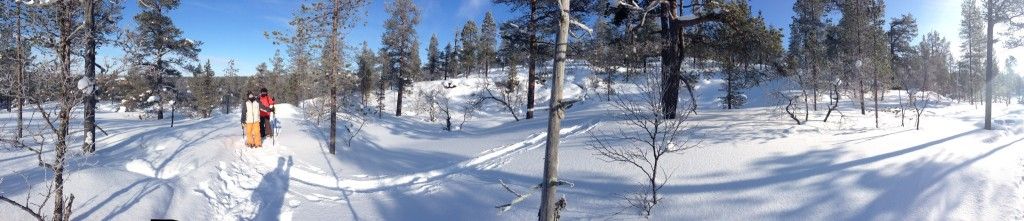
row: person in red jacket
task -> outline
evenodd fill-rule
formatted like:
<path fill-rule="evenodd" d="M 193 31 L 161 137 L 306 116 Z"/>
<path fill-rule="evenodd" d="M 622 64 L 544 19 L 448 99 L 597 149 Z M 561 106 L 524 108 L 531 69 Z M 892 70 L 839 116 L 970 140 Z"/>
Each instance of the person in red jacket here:
<path fill-rule="evenodd" d="M 268 94 L 268 90 L 265 88 L 260 88 L 260 94 L 258 98 L 260 105 L 260 118 L 259 122 L 260 126 L 261 138 L 273 135 L 273 129 L 270 124 L 271 122 L 270 117 L 271 113 L 275 111 L 274 104 L 275 106 L 275 100 Z"/>

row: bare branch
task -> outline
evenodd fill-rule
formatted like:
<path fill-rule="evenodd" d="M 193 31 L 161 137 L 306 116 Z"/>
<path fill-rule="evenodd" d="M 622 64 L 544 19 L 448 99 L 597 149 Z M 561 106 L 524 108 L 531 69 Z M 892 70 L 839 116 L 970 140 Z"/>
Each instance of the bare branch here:
<path fill-rule="evenodd" d="M 24 211 L 33 217 L 40 221 L 44 220 L 44 218 L 38 213 L 34 211 L 30 208 L 17 202 L 10 199 L 1 195 L 0 196 L 0 201 L 6 202 Z"/>

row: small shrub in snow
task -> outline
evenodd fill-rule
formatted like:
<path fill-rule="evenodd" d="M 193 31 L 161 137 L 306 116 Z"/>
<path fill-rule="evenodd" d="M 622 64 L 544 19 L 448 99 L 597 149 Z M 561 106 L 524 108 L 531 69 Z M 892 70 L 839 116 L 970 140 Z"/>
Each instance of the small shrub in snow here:
<path fill-rule="evenodd" d="M 646 85 L 639 87 L 639 92 L 635 95 L 618 95 L 614 101 L 614 105 L 620 112 L 618 116 L 627 127 L 612 131 L 597 131 L 591 133 L 590 149 L 595 150 L 598 157 L 608 162 L 616 162 L 633 166 L 639 174 L 643 174 L 643 190 L 635 193 L 628 194 L 625 198 L 630 205 L 638 209 L 640 214 L 646 217 L 650 216 L 655 205 L 660 202 L 659 190 L 664 186 L 671 176 L 660 164 L 666 155 L 680 152 L 697 147 L 698 141 L 686 136 L 687 130 L 686 122 L 690 112 L 685 112 L 674 119 L 666 119 L 662 108 L 660 88 L 660 80 L 657 76 L 651 75 Z"/>

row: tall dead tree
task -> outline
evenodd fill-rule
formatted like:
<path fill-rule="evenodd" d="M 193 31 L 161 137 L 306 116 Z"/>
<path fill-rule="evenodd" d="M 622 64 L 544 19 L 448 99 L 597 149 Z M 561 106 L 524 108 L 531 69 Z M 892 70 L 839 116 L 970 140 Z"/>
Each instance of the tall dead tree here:
<path fill-rule="evenodd" d="M 570 12 L 570 0 L 558 0 L 558 5 L 560 10 L 559 23 L 556 39 L 556 51 L 553 70 L 550 104 L 549 105 L 549 116 L 545 154 L 543 180 L 541 186 L 542 190 L 541 205 L 539 215 L 539 220 L 551 221 L 559 218 L 559 207 L 564 208 L 565 203 L 563 198 L 561 201 L 556 202 L 556 187 L 560 184 L 557 173 L 558 157 L 558 147 L 560 140 L 561 119 L 565 117 L 566 104 L 572 103 L 563 103 L 562 89 L 565 78 L 565 73 L 567 58 L 569 28 L 571 24 L 581 24 L 574 21 Z"/>
<path fill-rule="evenodd" d="M 561 19 L 559 23 L 559 31 L 557 36 L 556 49 L 556 56 L 554 62 L 554 71 L 551 90 L 551 97 L 549 107 L 549 117 L 544 166 L 544 176 L 542 186 L 542 200 L 540 214 L 540 220 L 556 220 L 555 199 L 557 181 L 558 147 L 560 137 L 559 135 L 561 119 L 564 118 L 565 110 L 562 104 L 562 85 L 564 81 L 565 67 L 568 38 L 569 20 L 568 10 L 569 0 L 559 0 L 560 7 L 564 11 Z"/>

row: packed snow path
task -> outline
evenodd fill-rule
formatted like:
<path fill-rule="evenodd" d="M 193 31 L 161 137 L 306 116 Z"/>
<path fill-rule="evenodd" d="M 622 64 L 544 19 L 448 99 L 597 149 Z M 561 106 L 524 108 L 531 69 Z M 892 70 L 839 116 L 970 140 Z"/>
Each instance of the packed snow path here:
<path fill-rule="evenodd" d="M 75 220 L 129 220 L 159 218 L 186 220 L 530 220 L 536 215 L 536 195 L 502 214 L 493 208 L 514 198 L 498 184 L 500 179 L 518 191 L 525 191 L 540 180 L 545 118 L 451 132 L 441 131 L 436 124 L 386 116 L 367 125 L 351 146 L 340 145 L 336 156 L 326 153 L 324 132 L 285 104 L 279 110 L 280 132 L 275 144 L 270 138 L 264 148 L 250 149 L 242 145 L 241 129 L 234 114 L 180 122 L 172 129 L 163 121 L 140 121 L 124 113 L 101 113 L 99 118 L 110 135 L 98 137 L 99 151 L 93 155 L 75 156 L 71 162 L 68 192 L 76 194 Z M 675 220 L 765 219 L 772 220 L 928 220 L 932 219 L 997 220 L 1021 219 L 1024 182 L 1024 106 L 997 107 L 996 131 L 978 130 L 981 115 L 971 105 L 946 105 L 932 110 L 919 131 L 897 126 L 900 119 L 886 116 L 882 129 L 873 129 L 873 119 L 849 113 L 843 120 L 826 124 L 794 125 L 789 121 L 765 118 L 765 109 L 703 111 L 694 117 L 694 136 L 702 138 L 702 147 L 679 155 L 671 155 L 665 166 L 675 174 L 662 191 L 666 200 L 656 208 L 656 219 Z M 562 130 L 561 177 L 576 184 L 559 190 L 571 203 L 563 217 L 578 219 L 637 219 L 619 196 L 641 187 L 634 168 L 600 160 L 587 147 L 591 131 L 628 129 L 617 125 L 606 103 L 582 103 L 570 110 Z M 35 164 L 34 156 L 21 150 L 0 151 L 0 193 L 19 199 L 39 192 L 48 177 Z M 0 214 L 13 214 L 18 221 L 22 212 L 0 203 Z"/>
<path fill-rule="evenodd" d="M 448 161 L 430 162 L 432 153 L 422 153 L 424 157 L 413 155 L 403 158 L 388 158 L 404 151 L 399 147 L 388 150 L 365 143 L 348 148 L 339 146 L 338 157 L 331 156 L 323 145 L 325 138 L 322 131 L 304 118 L 292 105 L 281 105 L 278 109 L 278 137 L 265 139 L 263 148 L 250 149 L 244 146 L 242 132 L 234 115 L 222 115 L 209 119 L 181 121 L 173 128 L 157 123 L 140 124 L 129 119 L 114 121 L 125 125 L 110 128 L 114 136 L 101 137 L 97 142 L 105 147 L 92 156 L 87 156 L 71 164 L 74 172 L 70 182 L 80 182 L 82 187 L 121 187 L 112 189 L 102 188 L 80 206 L 88 209 L 76 213 L 76 219 L 144 217 L 150 218 L 205 219 L 212 217 L 218 220 L 250 219 L 259 220 L 291 220 L 297 207 L 305 205 L 311 208 L 310 215 L 319 208 L 351 203 L 347 197 L 354 193 L 371 194 L 381 191 L 429 192 L 436 188 L 437 180 L 469 170 L 484 170 L 496 168 L 509 161 L 512 155 L 543 146 L 544 131 L 526 131 L 517 134 L 495 129 L 496 136 L 484 136 L 489 142 L 476 143 L 489 146 L 465 150 L 449 149 Z M 409 131 L 383 134 L 393 140 L 399 137 L 407 138 L 404 144 L 439 145 L 435 146 L 413 146 L 408 148 L 455 148 L 454 144 L 430 144 L 439 141 L 436 137 L 416 136 L 415 133 L 458 133 L 429 131 L 437 129 L 432 125 L 393 124 L 397 122 L 384 122 L 384 126 L 367 126 L 367 130 L 397 130 L 399 126 Z M 6 194 L 26 191 L 19 184 L 44 182 L 38 175 L 40 168 L 16 172 L 2 183 Z M 568 123 L 560 134 L 565 137 L 577 136 L 593 128 L 596 122 Z M 20 156 L 3 161 L 32 162 L 32 157 Z M 361 166 L 385 167 L 363 170 Z M 186 202 L 192 206 L 178 206 L 180 201 Z M 394 173 L 367 175 L 384 171 Z M 369 161 L 365 158 L 383 158 Z M 358 148 L 374 148 L 365 151 Z M 351 210 L 352 217 L 358 213 Z"/>

